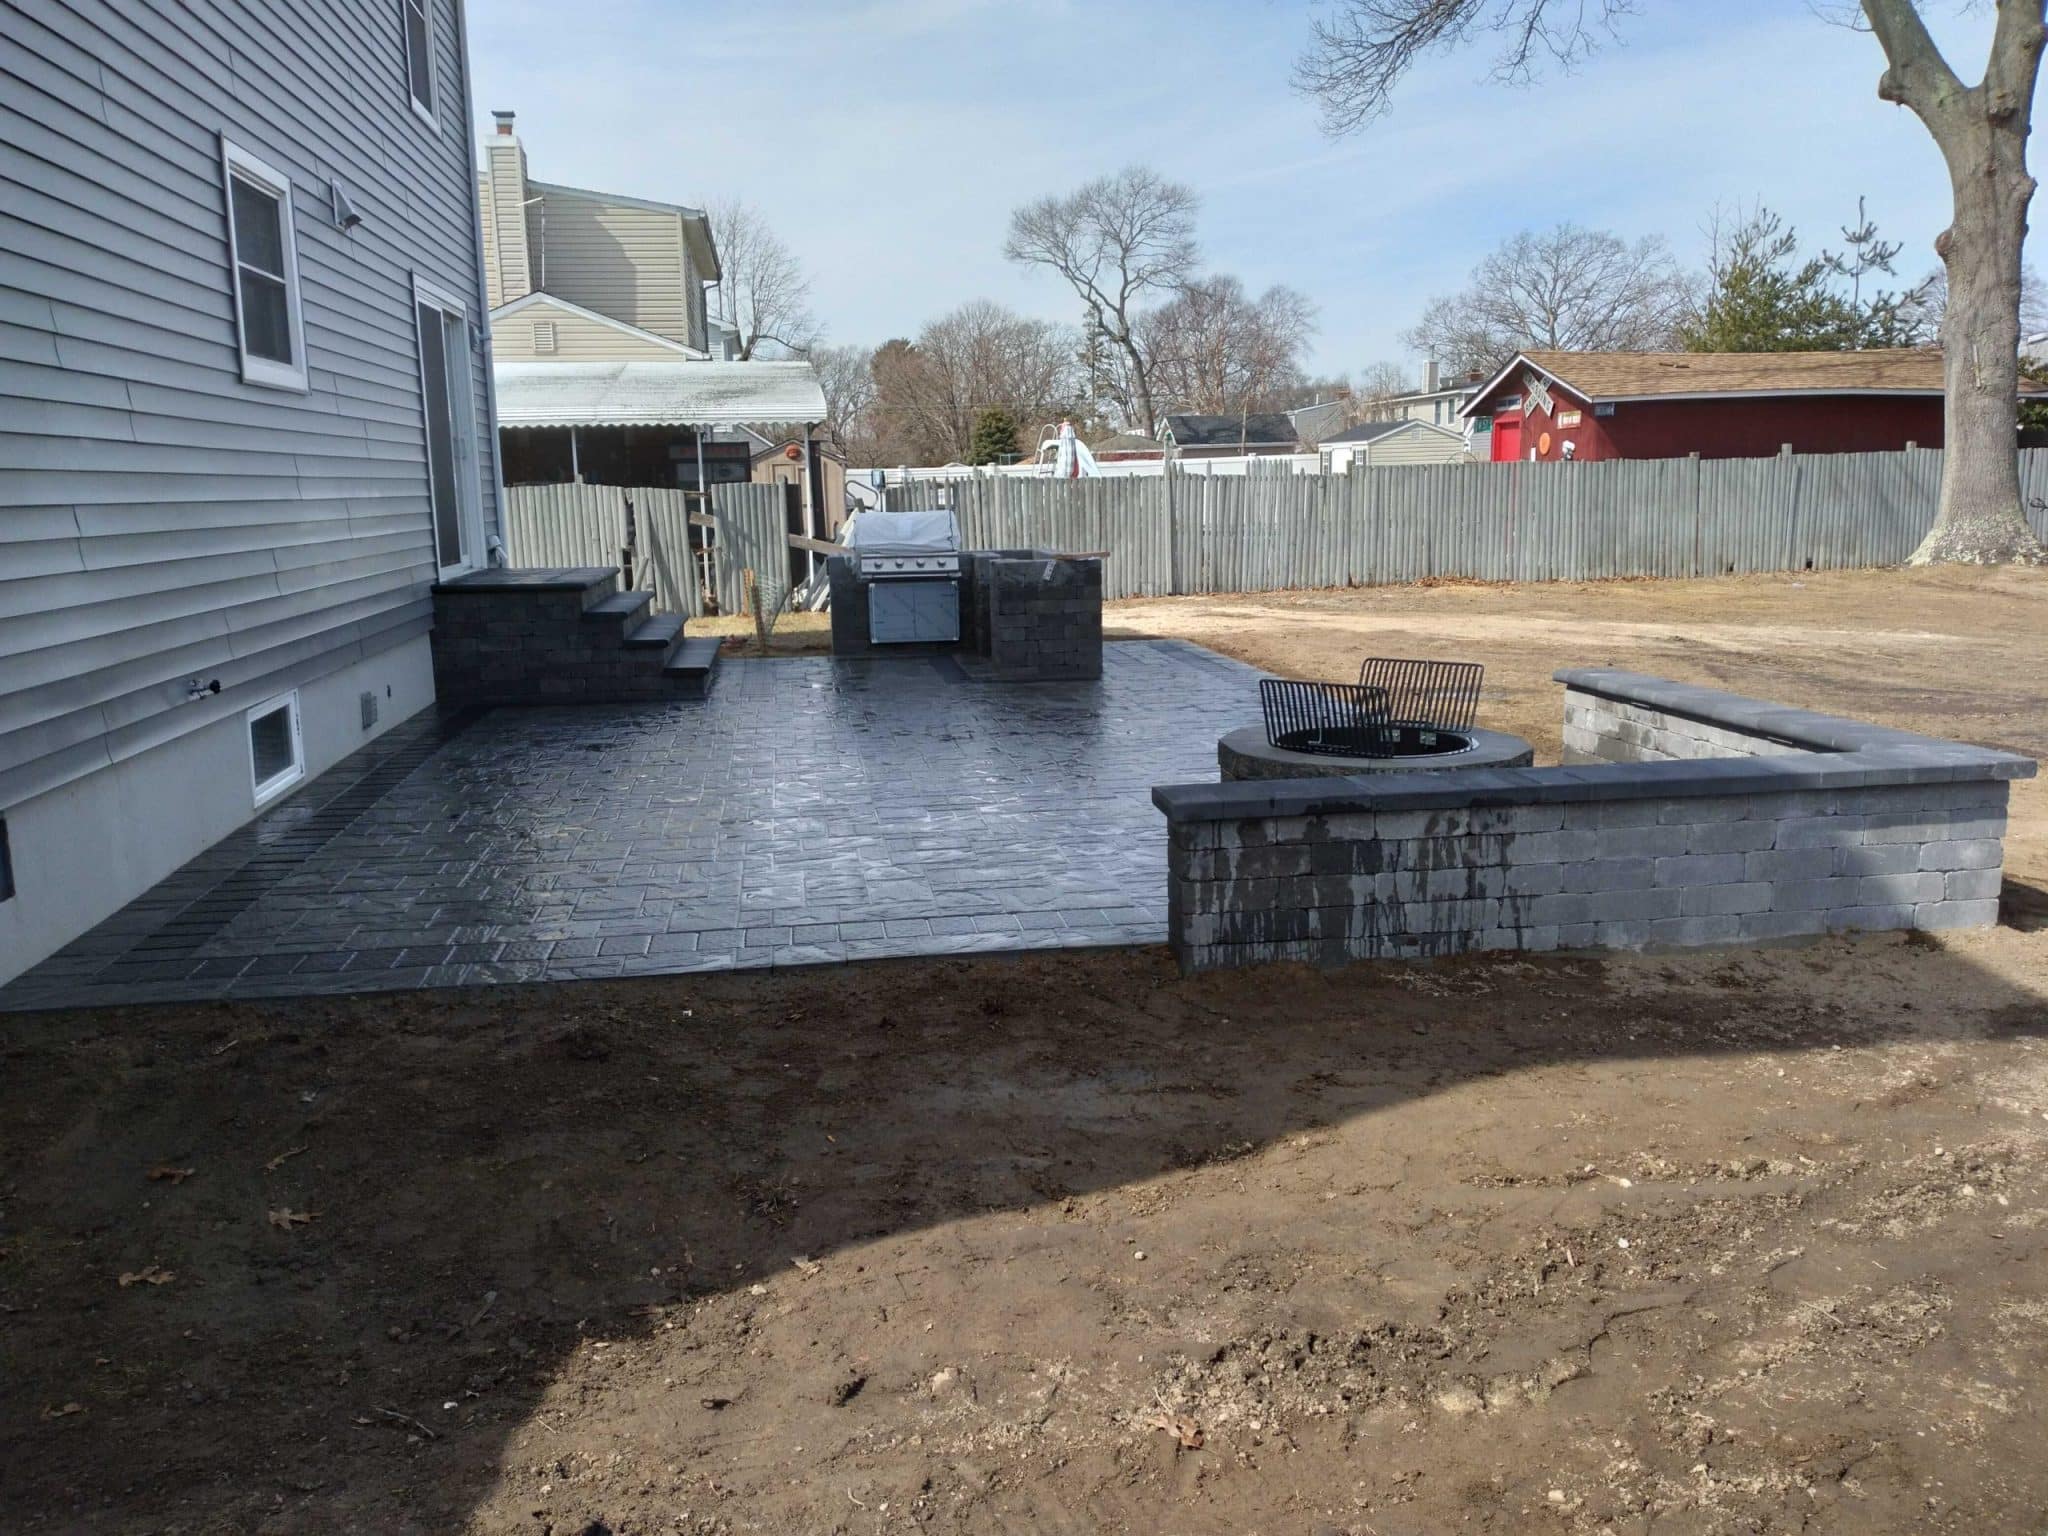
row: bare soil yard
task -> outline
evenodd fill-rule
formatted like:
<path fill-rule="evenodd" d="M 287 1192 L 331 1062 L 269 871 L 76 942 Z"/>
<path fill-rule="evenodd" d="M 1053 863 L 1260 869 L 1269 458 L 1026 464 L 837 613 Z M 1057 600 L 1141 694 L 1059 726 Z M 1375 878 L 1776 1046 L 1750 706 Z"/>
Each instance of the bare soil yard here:
<path fill-rule="evenodd" d="M 5 1531 L 651 1533 L 1984 1531 L 2042 1529 L 2048 1498 L 2048 934 L 2007 929 L 1933 940 L 1881 937 L 1766 952 L 1459 962 L 1177 977 L 1162 951 L 1077 953 L 463 992 L 0 1019 L 0 1521 Z M 1366 650 L 1464 655 L 1489 663 L 1487 718 L 1556 748 L 1555 665 L 1604 660 L 2041 753 L 2048 745 L 2048 585 L 2018 575 L 1877 575 L 1718 583 L 1312 594 L 1123 605 L 1117 622 L 1191 637 L 1295 675 L 1340 676 Z M 2048 877 L 2041 799 L 2029 790 L 2014 821 L 2021 873 Z"/>

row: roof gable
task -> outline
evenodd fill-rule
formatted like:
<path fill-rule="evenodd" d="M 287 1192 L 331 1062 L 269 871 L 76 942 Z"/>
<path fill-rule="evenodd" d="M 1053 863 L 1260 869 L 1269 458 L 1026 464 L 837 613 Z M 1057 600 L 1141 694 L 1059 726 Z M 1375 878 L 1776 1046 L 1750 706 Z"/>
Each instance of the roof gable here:
<path fill-rule="evenodd" d="M 1709 396 L 1762 396 L 1786 394 L 1940 394 L 1944 388 L 1942 356 L 1938 348 L 1828 352 L 1722 353 L 1522 351 L 1472 396 L 1463 414 L 1473 414 L 1498 391 L 1519 383 L 1531 371 L 1588 403 Z"/>
<path fill-rule="evenodd" d="M 552 308 L 562 313 L 602 325 L 638 340 L 672 350 L 681 357 L 698 361 L 708 360 L 709 354 L 541 290 L 535 290 L 490 312 L 493 321 L 510 317 L 532 308 Z"/>
<path fill-rule="evenodd" d="M 1322 440 L 1322 446 L 1339 446 L 1371 442 L 1412 430 L 1439 434 L 1462 441 L 1462 434 L 1448 428 L 1414 419 L 1363 422 Z"/>

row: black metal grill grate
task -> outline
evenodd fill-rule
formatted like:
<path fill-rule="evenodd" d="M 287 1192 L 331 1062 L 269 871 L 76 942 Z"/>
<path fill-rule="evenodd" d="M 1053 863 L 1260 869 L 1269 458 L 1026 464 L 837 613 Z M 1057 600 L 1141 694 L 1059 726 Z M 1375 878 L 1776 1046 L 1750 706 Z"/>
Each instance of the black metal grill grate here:
<path fill-rule="evenodd" d="M 1276 748 L 1320 755 L 1367 757 L 1426 756 L 1459 751 L 1470 744 L 1461 734 L 1473 728 L 1484 671 L 1481 664 L 1367 657 L 1356 685 L 1266 679 L 1259 684 L 1267 741 Z"/>
<path fill-rule="evenodd" d="M 1387 718 L 1394 721 L 1454 731 L 1469 730 L 1475 722 L 1484 669 L 1482 664 L 1368 657 L 1360 667 L 1359 686 L 1384 690 L 1388 700 Z"/>

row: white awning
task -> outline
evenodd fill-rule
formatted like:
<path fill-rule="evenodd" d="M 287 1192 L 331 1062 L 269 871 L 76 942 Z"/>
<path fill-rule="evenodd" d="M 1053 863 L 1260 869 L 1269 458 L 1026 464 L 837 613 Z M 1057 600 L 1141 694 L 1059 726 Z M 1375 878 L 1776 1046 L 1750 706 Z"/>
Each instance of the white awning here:
<path fill-rule="evenodd" d="M 498 412 L 501 427 L 680 426 L 710 428 L 750 424 L 797 426 L 822 422 L 827 411 L 813 365 L 803 361 L 747 362 L 690 361 L 539 362 L 506 360 L 494 364 Z"/>

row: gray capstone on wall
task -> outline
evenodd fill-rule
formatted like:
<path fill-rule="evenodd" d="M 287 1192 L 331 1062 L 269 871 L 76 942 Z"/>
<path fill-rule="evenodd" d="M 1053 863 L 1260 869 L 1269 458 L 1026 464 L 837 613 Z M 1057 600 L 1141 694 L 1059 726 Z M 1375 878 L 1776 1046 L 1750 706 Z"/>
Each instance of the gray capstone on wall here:
<path fill-rule="evenodd" d="M 1984 926 L 1997 921 L 2010 780 L 2034 774 L 2028 759 L 1626 674 L 1589 672 L 1568 677 L 1566 752 L 1585 768 L 1452 771 L 1364 780 L 1160 786 L 1153 799 L 1169 816 L 1169 939 L 1186 970 L 1280 960 L 1324 963 L 1493 949 L 1670 948 L 1776 940 L 1839 932 Z"/>

